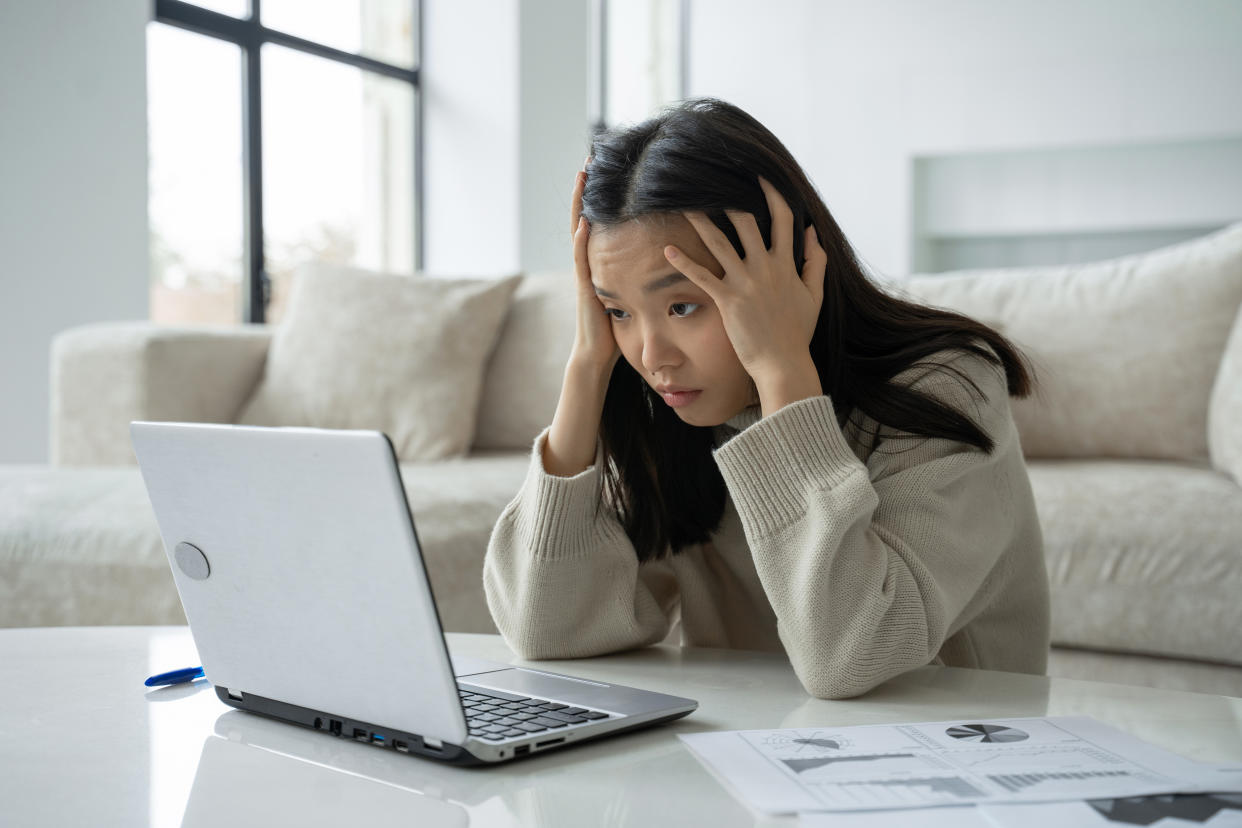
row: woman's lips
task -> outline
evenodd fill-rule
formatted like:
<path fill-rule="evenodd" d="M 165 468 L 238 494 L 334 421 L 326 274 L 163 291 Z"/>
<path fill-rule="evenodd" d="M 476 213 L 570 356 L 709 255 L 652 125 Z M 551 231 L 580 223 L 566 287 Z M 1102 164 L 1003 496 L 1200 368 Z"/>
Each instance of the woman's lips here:
<path fill-rule="evenodd" d="M 670 407 L 677 408 L 687 405 L 694 401 L 703 392 L 700 390 L 691 390 L 687 391 L 671 391 L 661 392 L 661 396 Z"/>

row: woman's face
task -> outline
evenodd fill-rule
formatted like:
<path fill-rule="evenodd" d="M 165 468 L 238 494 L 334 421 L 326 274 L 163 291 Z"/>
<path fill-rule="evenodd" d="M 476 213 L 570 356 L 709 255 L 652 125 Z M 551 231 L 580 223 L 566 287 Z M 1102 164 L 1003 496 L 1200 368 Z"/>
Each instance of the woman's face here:
<path fill-rule="evenodd" d="M 679 273 L 662 254 L 665 245 L 672 244 L 720 277 L 725 273 L 689 222 L 681 214 L 663 214 L 627 222 L 601 231 L 592 231 L 588 243 L 588 261 L 596 292 L 611 318 L 612 330 L 624 358 L 686 423 L 701 427 L 721 424 L 757 400 L 749 375 L 740 363 L 724 329 L 719 312 L 707 294 Z"/>

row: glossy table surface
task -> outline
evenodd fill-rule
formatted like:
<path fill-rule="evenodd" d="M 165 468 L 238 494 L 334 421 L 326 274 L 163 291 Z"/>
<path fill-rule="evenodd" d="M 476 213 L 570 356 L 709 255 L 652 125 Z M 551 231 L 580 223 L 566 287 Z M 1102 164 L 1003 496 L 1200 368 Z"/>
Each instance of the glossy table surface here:
<path fill-rule="evenodd" d="M 792 824 L 796 820 L 758 815 L 734 798 L 677 739 L 677 734 L 708 730 L 825 726 L 1019 716 L 1090 715 L 1197 761 L 1242 761 L 1242 699 L 1064 679 L 938 667 L 917 669 L 855 700 L 827 701 L 807 697 L 785 658 L 773 654 L 661 646 L 597 659 L 536 663 L 539 668 L 696 698 L 701 708 L 680 721 L 494 767 L 456 768 L 234 711 L 218 701 L 206 681 L 152 691 L 141 684 L 146 675 L 199 663 L 186 627 L 0 629 L 0 825 L 202 826 L 400 824 L 446 826 L 615 826 Z M 454 653 L 520 664 L 497 636 L 449 634 Z"/>

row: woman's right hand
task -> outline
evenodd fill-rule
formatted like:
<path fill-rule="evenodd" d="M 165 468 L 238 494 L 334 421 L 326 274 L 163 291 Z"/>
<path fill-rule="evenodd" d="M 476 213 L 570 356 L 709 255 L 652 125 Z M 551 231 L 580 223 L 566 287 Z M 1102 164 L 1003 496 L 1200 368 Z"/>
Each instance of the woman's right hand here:
<path fill-rule="evenodd" d="M 566 370 L 559 400 L 542 454 L 544 470 L 554 476 L 570 477 L 582 472 L 594 462 L 604 400 L 612 371 L 621 352 L 612 331 L 611 322 L 592 284 L 587 254 L 589 224 L 581 215 L 582 199 L 587 173 L 584 169 L 577 173 L 571 205 L 571 218 L 577 298 L 576 338 Z"/>
<path fill-rule="evenodd" d="M 620 354 L 612 329 L 610 319 L 596 293 L 591 278 L 587 253 L 590 225 L 582 214 L 582 196 L 588 174 L 585 168 L 577 173 L 571 201 L 571 229 L 577 298 L 577 315 L 576 336 L 570 361 L 599 370 L 605 377 L 609 376 Z"/>

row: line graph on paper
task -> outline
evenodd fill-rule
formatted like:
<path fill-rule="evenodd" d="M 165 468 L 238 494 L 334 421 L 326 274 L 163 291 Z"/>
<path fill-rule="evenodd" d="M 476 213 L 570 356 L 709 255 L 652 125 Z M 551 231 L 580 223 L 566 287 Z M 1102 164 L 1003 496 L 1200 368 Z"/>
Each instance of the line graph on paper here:
<path fill-rule="evenodd" d="M 956 765 L 980 774 L 1000 774 L 1037 769 L 1047 771 L 1066 771 L 1091 769 L 1124 764 L 1124 760 L 1104 751 L 1095 750 L 1084 745 L 1050 745 L 1026 748 L 1009 747 L 999 750 L 944 751 L 944 757 Z"/>

